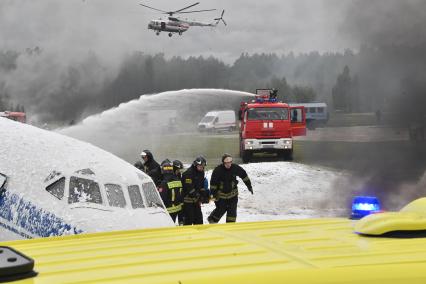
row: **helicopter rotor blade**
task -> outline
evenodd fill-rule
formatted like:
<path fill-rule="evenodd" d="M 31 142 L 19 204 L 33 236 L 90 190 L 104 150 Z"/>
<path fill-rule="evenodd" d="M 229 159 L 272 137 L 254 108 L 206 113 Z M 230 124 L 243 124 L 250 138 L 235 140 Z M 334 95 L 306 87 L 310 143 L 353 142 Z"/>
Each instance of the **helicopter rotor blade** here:
<path fill-rule="evenodd" d="M 188 13 L 203 12 L 210 11 L 214 11 L 217 9 L 204 9 L 206 10 L 202 10 L 190 11 L 178 12 L 179 14 Z"/>
<path fill-rule="evenodd" d="M 139 3 L 141 6 L 151 9 L 161 12 L 165 13 L 169 13 L 168 12 L 155 8 L 145 5 L 141 3 Z"/>
<path fill-rule="evenodd" d="M 197 2 L 193 4 L 186 7 L 172 12 L 173 13 L 178 13 L 191 7 L 198 5 L 200 2 Z"/>

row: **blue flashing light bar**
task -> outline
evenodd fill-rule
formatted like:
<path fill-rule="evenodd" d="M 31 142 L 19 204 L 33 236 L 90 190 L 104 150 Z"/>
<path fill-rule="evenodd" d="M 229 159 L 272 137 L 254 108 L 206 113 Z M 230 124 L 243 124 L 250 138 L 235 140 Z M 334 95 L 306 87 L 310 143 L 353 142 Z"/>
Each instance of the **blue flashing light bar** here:
<path fill-rule="evenodd" d="M 272 98 L 260 97 L 256 97 L 256 103 L 271 102 L 273 103 L 278 102 L 277 98 Z"/>
<path fill-rule="evenodd" d="M 352 210 L 351 219 L 360 219 L 370 214 L 379 212 L 381 211 L 381 207 L 379 199 L 377 197 L 367 196 L 356 196 L 353 198 L 352 205 Z"/>

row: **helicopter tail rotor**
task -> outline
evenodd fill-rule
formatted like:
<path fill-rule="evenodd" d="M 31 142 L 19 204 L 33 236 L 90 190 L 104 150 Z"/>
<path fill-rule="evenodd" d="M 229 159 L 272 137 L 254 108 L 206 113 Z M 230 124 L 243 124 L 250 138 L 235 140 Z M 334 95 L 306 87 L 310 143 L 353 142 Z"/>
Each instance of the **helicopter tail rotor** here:
<path fill-rule="evenodd" d="M 218 18 L 213 19 L 216 21 L 216 26 L 221 20 L 225 26 L 227 25 L 224 19 L 223 18 L 223 17 L 225 10 L 223 10 L 220 17 Z"/>

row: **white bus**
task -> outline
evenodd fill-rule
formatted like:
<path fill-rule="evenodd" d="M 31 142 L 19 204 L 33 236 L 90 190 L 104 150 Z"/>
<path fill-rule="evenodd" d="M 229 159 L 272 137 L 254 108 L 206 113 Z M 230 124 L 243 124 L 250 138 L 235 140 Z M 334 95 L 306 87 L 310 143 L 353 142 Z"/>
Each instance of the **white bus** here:
<path fill-rule="evenodd" d="M 316 128 L 317 127 L 324 127 L 328 121 L 329 117 L 329 115 L 328 108 L 326 103 L 318 102 L 314 102 L 316 103 L 292 103 L 288 105 L 293 106 L 304 106 L 305 108 L 306 120 L 307 127 L 312 130 Z"/>

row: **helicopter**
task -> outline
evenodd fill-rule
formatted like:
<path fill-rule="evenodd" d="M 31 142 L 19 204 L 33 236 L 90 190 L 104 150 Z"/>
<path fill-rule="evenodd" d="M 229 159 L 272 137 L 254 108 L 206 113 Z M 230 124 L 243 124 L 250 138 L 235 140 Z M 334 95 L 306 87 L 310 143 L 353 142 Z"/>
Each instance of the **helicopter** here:
<path fill-rule="evenodd" d="M 151 20 L 148 25 L 148 29 L 153 30 L 158 36 L 162 32 L 168 32 L 169 38 L 175 33 L 182 35 L 182 33 L 188 30 L 191 26 L 210 27 L 216 27 L 221 21 L 225 26 L 227 25 L 223 18 L 225 10 L 222 10 L 221 16 L 217 18 L 214 18 L 213 22 L 209 23 L 204 22 L 194 21 L 173 16 L 173 15 L 178 14 L 191 13 L 213 11 L 217 9 L 209 9 L 190 11 L 183 11 L 199 4 L 201 2 L 196 2 L 196 3 L 174 11 L 166 11 L 159 9 L 140 3 L 141 6 L 154 10 L 161 12 L 163 14 L 170 15 L 165 19 Z"/>

